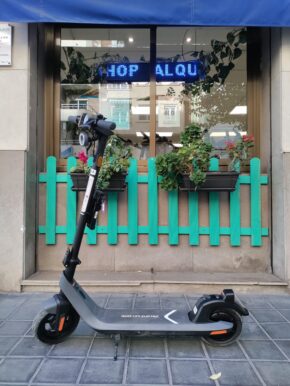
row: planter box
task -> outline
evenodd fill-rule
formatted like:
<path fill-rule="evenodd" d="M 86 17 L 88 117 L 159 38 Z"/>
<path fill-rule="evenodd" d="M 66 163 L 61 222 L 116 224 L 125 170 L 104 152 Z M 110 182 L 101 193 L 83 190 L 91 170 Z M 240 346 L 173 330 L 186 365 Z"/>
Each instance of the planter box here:
<path fill-rule="evenodd" d="M 182 175 L 182 181 L 179 187 L 180 191 L 234 191 L 239 174 L 238 172 L 230 171 L 228 172 L 206 172 L 206 179 L 204 183 L 198 186 L 197 186 L 189 179 L 189 175 Z"/>
<path fill-rule="evenodd" d="M 115 173 L 111 178 L 109 185 L 105 190 L 104 188 L 104 192 L 111 191 L 124 191 L 126 187 L 126 183 L 125 181 L 127 174 L 125 173 Z M 71 179 L 72 177 L 73 185 L 72 190 L 75 191 L 85 191 L 86 189 L 88 178 L 90 176 L 83 173 L 70 173 Z"/>

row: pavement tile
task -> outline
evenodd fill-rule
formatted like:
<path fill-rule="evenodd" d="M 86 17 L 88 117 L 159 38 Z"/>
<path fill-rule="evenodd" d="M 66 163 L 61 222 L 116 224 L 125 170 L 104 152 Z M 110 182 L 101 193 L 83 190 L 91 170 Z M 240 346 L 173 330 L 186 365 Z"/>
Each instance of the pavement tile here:
<path fill-rule="evenodd" d="M 258 370 L 261 375 L 267 386 L 289 386 L 290 382 L 290 365 L 289 363 L 277 362 L 255 362 L 255 366 Z"/>
<path fill-rule="evenodd" d="M 69 359 L 59 358 L 57 359 L 49 358 L 45 360 L 35 378 L 35 382 L 45 383 L 45 382 L 54 384 L 71 383 L 76 382 L 80 370 L 84 360 L 82 359 Z"/>
<path fill-rule="evenodd" d="M 115 349 L 113 339 L 105 338 L 95 338 L 94 341 L 90 351 L 89 356 L 104 357 L 114 358 Z M 118 357 L 124 356 L 126 351 L 126 341 L 125 339 L 121 339 L 119 343 L 118 352 Z"/>
<path fill-rule="evenodd" d="M 269 302 L 274 308 L 281 310 L 279 309 L 290 309 L 290 300 L 289 296 L 281 295 L 277 296 L 273 295 L 268 296 Z"/>
<path fill-rule="evenodd" d="M 200 358 L 204 357 L 204 353 L 201 344 L 200 339 L 196 338 L 168 338 L 167 342 L 168 348 L 168 353 L 171 358 Z"/>
<path fill-rule="evenodd" d="M 210 358 L 215 359 L 245 359 L 245 356 L 243 352 L 237 343 L 234 343 L 229 346 L 222 347 L 224 346 L 217 347 L 206 345 L 206 349 L 208 353 Z"/>
<path fill-rule="evenodd" d="M 118 385 L 122 384 L 123 373 L 124 367 L 124 360 L 119 360 L 115 361 L 111 359 L 88 359 L 81 377 L 80 383 L 83 384 L 118 384 Z"/>
<path fill-rule="evenodd" d="M 186 385 L 190 386 L 195 385 L 193 386 L 208 385 L 212 385 L 215 383 L 208 378 L 211 375 L 210 370 L 206 361 L 207 360 L 201 361 L 185 361 L 177 360 L 179 361 L 171 360 L 170 362 L 173 384 L 176 385 Z"/>
<path fill-rule="evenodd" d="M 270 336 L 271 338 L 276 339 L 290 339 L 290 323 L 285 322 L 283 323 L 263 323 L 261 324 L 262 326 L 267 332 Z"/>
<path fill-rule="evenodd" d="M 117 294 L 119 295 L 113 294 L 110 298 L 106 306 L 107 309 L 131 309 L 133 304 L 134 295 L 132 294 Z"/>
<path fill-rule="evenodd" d="M 211 361 L 216 374 L 217 373 L 221 372 L 221 377 L 219 378 L 219 382 L 221 386 L 255 386 L 262 385 L 255 373 L 248 362 L 239 362 L 231 361 L 233 362 L 218 360 L 220 361 Z"/>
<path fill-rule="evenodd" d="M 241 343 L 248 355 L 251 359 L 256 359 L 277 360 L 283 360 L 287 359 L 285 357 L 279 350 L 275 345 L 275 344 L 270 341 L 243 341 Z"/>
<path fill-rule="evenodd" d="M 7 294 L 8 295 L 2 296 L 0 298 L 0 320 L 2 319 L 6 319 L 10 314 L 12 315 L 15 310 L 23 303 L 27 300 L 27 297 L 24 297 L 15 295 L 15 296 Z"/>
<path fill-rule="evenodd" d="M 279 311 L 289 322 L 290 320 L 290 309 L 280 309 Z"/>
<path fill-rule="evenodd" d="M 31 322 L 29 321 L 5 321 L 0 327 L 0 336 L 18 335 L 19 336 L 24 335 L 31 326 Z"/>
<path fill-rule="evenodd" d="M 134 310 L 135 309 L 160 309 L 160 302 L 159 295 L 157 294 L 138 294 L 135 300 Z"/>
<path fill-rule="evenodd" d="M 243 305 L 247 308 L 251 310 L 256 309 L 270 309 L 272 308 L 270 304 L 269 303 L 269 298 L 268 296 L 258 295 L 239 295 L 239 299 Z"/>
<path fill-rule="evenodd" d="M 28 320 L 33 321 L 35 317 L 44 306 L 43 305 L 44 303 L 43 298 L 34 298 L 30 300 L 21 305 L 16 311 L 9 319 L 14 320 Z"/>
<path fill-rule="evenodd" d="M 161 338 L 138 338 L 136 339 L 132 339 L 131 342 L 130 347 L 130 351 L 129 353 L 130 357 L 165 357 L 165 353 L 164 340 Z"/>
<path fill-rule="evenodd" d="M 161 294 L 160 296 L 161 304 L 161 308 L 164 309 L 183 309 L 188 311 L 188 305 L 184 296 L 183 295 L 167 296 L 165 294 Z"/>
<path fill-rule="evenodd" d="M 186 297 L 189 303 L 192 308 L 194 307 L 197 301 L 202 295 L 186 295 Z"/>
<path fill-rule="evenodd" d="M 257 324 L 251 323 L 244 323 L 242 327 L 242 331 L 240 337 L 241 340 L 263 340 L 268 339 L 266 334 L 263 331 Z"/>
<path fill-rule="evenodd" d="M 258 322 L 285 322 L 285 320 L 278 311 L 274 310 L 268 310 L 254 309 L 256 310 L 252 310 L 251 312 Z"/>
<path fill-rule="evenodd" d="M 69 338 L 60 344 L 55 345 L 55 346 L 50 353 L 50 356 L 86 356 L 91 342 L 93 338 L 87 338 L 83 337 L 79 338 L 75 337 L 69 337 Z"/>
<path fill-rule="evenodd" d="M 290 360 L 290 340 L 278 340 L 276 341 L 275 341 L 278 345 L 283 351 L 287 356 Z"/>
<path fill-rule="evenodd" d="M 21 340 L 21 341 L 14 349 L 11 353 L 10 355 L 17 356 L 15 355 L 24 356 L 45 356 L 48 352 L 51 347 L 51 346 L 40 341 L 37 338 L 33 337 L 26 337 Z"/>
<path fill-rule="evenodd" d="M 41 359 L 23 358 L 6 358 L 0 365 L 0 382 L 28 382 L 35 372 L 37 368 L 41 362 Z"/>
<path fill-rule="evenodd" d="M 14 337 L 0 337 L 0 355 L 6 355 L 9 351 L 16 343 L 20 338 Z"/>
<path fill-rule="evenodd" d="M 149 359 L 143 360 L 131 359 L 128 364 L 128 368 L 127 377 L 126 383 L 135 385 L 140 384 L 150 384 L 155 385 L 164 384 L 168 384 L 168 379 L 167 368 L 165 360 L 154 359 L 154 360 Z"/>

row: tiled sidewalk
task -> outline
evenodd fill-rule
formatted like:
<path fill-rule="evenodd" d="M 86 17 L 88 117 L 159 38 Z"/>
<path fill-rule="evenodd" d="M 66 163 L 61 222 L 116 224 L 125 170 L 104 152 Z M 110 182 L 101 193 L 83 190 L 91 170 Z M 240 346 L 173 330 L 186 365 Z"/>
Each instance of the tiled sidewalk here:
<path fill-rule="evenodd" d="M 33 338 L 30 324 L 41 307 L 43 301 L 51 295 L 45 294 L 0 294 L 0 385 L 110 385 L 207 385 L 250 386 L 259 385 L 290 386 L 290 295 L 248 295 L 240 294 L 239 298 L 250 310 L 251 316 L 244 318 L 243 331 L 239 342 L 225 348 L 215 348 L 204 344 L 198 338 L 184 339 L 179 338 L 123 339 L 120 344 L 118 361 L 113 361 L 114 346 L 111 340 L 96 333 L 81 322 L 75 332 L 66 342 L 53 346 L 46 345 Z M 197 296 L 142 294 L 137 295 L 129 294 L 107 295 L 101 294 L 92 296 L 98 304 L 108 308 L 158 308 L 187 309 L 195 303 Z M 209 375 L 221 372 L 221 377 L 216 381 L 210 380 Z"/>

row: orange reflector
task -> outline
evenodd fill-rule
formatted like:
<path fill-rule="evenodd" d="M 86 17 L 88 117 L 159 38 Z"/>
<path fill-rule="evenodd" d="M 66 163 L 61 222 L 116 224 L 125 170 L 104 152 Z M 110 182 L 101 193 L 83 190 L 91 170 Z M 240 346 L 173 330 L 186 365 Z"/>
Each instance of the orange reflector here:
<path fill-rule="evenodd" d="M 227 332 L 227 330 L 216 330 L 218 331 L 214 331 L 210 332 L 210 335 L 217 335 L 226 334 Z"/>
<path fill-rule="evenodd" d="M 63 329 L 65 320 L 65 316 L 62 316 L 60 319 L 58 331 L 61 332 Z"/>

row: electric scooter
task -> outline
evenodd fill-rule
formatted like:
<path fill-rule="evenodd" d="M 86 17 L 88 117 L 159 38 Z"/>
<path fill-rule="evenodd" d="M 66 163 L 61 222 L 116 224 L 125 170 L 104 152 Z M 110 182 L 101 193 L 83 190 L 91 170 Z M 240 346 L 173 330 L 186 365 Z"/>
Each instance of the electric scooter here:
<path fill-rule="evenodd" d="M 239 337 L 242 329 L 242 316 L 249 315 L 248 310 L 236 301 L 234 293 L 231 289 L 224 289 L 222 293 L 217 295 L 205 295 L 199 298 L 191 311 L 169 309 L 165 310 L 147 309 L 129 310 L 125 309 L 121 310 L 104 309 L 96 304 L 74 278 L 76 267 L 81 263 L 78 256 L 85 228 L 95 229 L 98 212 L 101 208 L 104 197 L 103 192 L 97 188 L 97 179 L 102 163 L 102 159 L 108 138 L 112 135 L 116 125 L 112 122 L 106 121 L 102 115 L 85 113 L 75 121 L 82 131 L 79 136 L 80 144 L 88 148 L 93 143 L 98 142 L 82 205 L 72 248 L 68 248 L 63 259 L 64 270 L 61 275 L 60 282 L 60 292 L 50 299 L 36 317 L 33 323 L 34 331 L 39 340 L 49 344 L 55 344 L 61 342 L 75 330 L 79 322 L 80 317 L 93 329 L 114 339 L 116 348 L 114 358 L 117 358 L 118 342 L 122 336 L 149 336 L 156 335 L 160 336 L 175 335 L 183 336 L 198 335 L 206 342 L 210 344 L 223 346 L 231 344 Z"/>

